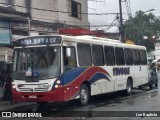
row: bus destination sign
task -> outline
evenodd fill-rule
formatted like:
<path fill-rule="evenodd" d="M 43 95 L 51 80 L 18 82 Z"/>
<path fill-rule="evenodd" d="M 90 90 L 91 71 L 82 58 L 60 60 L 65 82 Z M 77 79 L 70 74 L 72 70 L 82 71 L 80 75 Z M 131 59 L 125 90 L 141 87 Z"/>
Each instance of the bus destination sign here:
<path fill-rule="evenodd" d="M 15 46 L 26 46 L 41 45 L 56 44 L 61 44 L 61 37 L 59 36 L 46 36 L 48 37 L 44 36 L 46 37 L 33 37 L 22 39 L 15 41 Z"/>

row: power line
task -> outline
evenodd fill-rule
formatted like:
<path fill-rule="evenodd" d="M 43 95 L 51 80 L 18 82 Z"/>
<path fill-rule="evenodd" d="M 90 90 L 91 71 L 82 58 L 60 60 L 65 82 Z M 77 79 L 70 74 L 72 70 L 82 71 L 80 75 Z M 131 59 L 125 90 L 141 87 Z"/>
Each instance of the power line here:
<path fill-rule="evenodd" d="M 132 12 L 130 4 L 130 0 L 128 0 L 128 4 L 130 9 L 130 15 L 132 15 Z"/>
<path fill-rule="evenodd" d="M 129 0 L 125 0 L 126 12 L 127 10 L 128 17 L 132 16 L 131 15 L 131 11 L 130 2 Z"/>
<path fill-rule="evenodd" d="M 109 27 L 105 29 L 105 31 L 109 30 L 112 26 L 115 21 L 117 20 L 117 15 L 111 23 Z"/>

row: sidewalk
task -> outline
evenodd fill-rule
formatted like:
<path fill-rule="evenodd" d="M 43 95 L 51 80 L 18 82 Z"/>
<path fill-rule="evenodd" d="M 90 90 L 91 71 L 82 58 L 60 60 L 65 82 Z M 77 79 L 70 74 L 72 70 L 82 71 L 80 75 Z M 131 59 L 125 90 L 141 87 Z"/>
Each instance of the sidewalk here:
<path fill-rule="evenodd" d="M 10 109 L 14 109 L 14 108 L 26 106 L 30 105 L 34 105 L 37 103 L 33 102 L 23 102 L 11 103 L 8 101 L 4 101 L 0 100 L 0 111 L 6 111 Z"/>

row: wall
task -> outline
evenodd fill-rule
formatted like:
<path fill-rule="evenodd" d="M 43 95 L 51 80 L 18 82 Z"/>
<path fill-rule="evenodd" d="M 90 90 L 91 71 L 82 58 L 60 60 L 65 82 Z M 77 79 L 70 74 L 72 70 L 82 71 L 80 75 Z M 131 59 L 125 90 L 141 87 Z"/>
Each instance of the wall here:
<path fill-rule="evenodd" d="M 56 11 L 60 11 L 69 12 L 68 9 L 68 1 L 70 0 L 13 0 L 15 1 L 15 5 L 19 5 L 14 7 L 17 11 L 24 12 L 30 12 L 33 20 L 37 20 L 45 22 L 54 23 L 63 23 L 71 25 L 85 26 L 89 26 L 88 17 L 88 15 L 87 14 L 83 14 L 81 15 L 81 19 L 76 18 L 69 16 L 69 13 L 56 12 Z M 86 0 L 74 0 L 76 1 L 80 3 L 81 3 L 81 12 L 83 13 L 87 13 L 88 11 L 88 1 Z M 27 8 L 21 6 L 27 6 L 33 8 L 39 8 L 37 9 L 32 9 L 30 10 Z M 43 10 L 40 10 L 41 9 Z"/>
<path fill-rule="evenodd" d="M 59 22 L 64 23 L 66 23 L 70 25 L 70 24 L 72 25 L 85 26 L 89 26 L 88 17 L 88 15 L 86 14 L 81 14 L 81 19 L 77 18 L 76 18 L 69 16 L 69 13 L 60 13 L 59 12 L 58 17 Z M 59 0 L 58 3 L 58 7 L 59 5 L 58 10 L 60 11 L 64 11 L 69 12 L 68 3 L 69 0 Z M 81 3 L 81 13 L 87 13 L 88 11 L 88 1 L 86 0 L 74 0 L 76 1 L 80 3 Z"/>
<path fill-rule="evenodd" d="M 42 22 L 40 26 L 38 21 L 45 22 L 53 24 L 53 23 L 57 23 L 52 26 L 50 24 L 49 27 L 47 28 L 51 27 L 54 29 L 53 32 L 56 32 L 58 28 L 64 27 L 68 27 L 75 26 L 85 28 L 89 28 L 88 15 L 89 14 L 81 14 L 81 18 L 77 18 L 70 16 L 69 5 L 69 0 L 0 0 L 0 1 L 9 5 L 13 5 L 10 7 L 17 11 L 26 13 L 30 13 L 31 17 L 31 28 L 35 30 L 38 30 L 39 27 L 43 28 L 43 26 L 46 30 L 46 26 L 44 26 Z M 81 13 L 87 13 L 88 11 L 88 1 L 86 0 L 73 0 L 81 4 Z M 35 23 L 37 27 L 34 28 L 35 24 L 34 26 Z M 47 31 L 48 30 L 44 31 L 47 32 Z M 34 20 L 35 22 L 33 23 Z M 25 23 L 28 24 L 30 23 Z M 36 19 L 37 21 L 35 21 Z M 57 12 L 58 11 L 60 12 Z M 63 13 L 64 12 L 66 13 Z"/>

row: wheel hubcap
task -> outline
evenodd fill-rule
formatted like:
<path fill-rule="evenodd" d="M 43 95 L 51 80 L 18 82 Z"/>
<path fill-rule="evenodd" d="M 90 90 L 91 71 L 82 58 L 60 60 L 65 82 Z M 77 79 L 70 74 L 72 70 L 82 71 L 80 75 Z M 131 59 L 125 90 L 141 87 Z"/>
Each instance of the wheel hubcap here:
<path fill-rule="evenodd" d="M 131 84 L 129 83 L 127 87 L 127 90 L 129 94 L 131 91 Z"/>
<path fill-rule="evenodd" d="M 86 102 L 87 100 L 87 92 L 84 88 L 81 92 L 81 98 L 83 102 Z"/>

